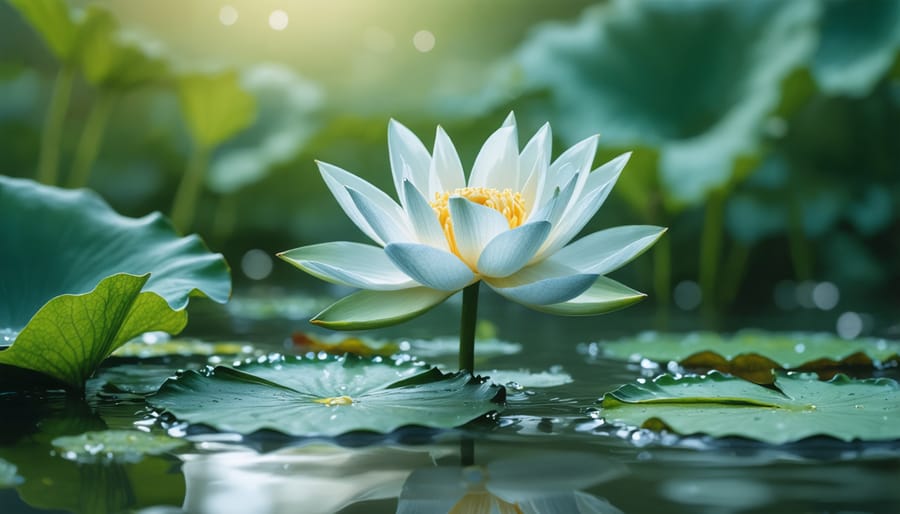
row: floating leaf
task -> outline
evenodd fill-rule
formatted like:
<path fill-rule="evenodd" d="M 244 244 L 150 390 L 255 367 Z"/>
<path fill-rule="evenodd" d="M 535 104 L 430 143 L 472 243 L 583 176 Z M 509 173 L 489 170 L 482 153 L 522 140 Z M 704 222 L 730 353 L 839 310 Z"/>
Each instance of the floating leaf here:
<path fill-rule="evenodd" d="M 773 379 L 772 370 L 791 370 L 814 371 L 829 379 L 836 371 L 857 367 L 872 367 L 900 361 L 900 342 L 881 339 L 867 339 L 845 340 L 830 334 L 788 333 L 770 333 L 747 330 L 726 338 L 716 333 L 702 332 L 683 335 L 646 332 L 634 338 L 611 342 L 596 343 L 595 350 L 605 357 L 636 362 L 646 359 L 659 363 L 676 362 L 688 368 L 707 370 L 713 369 L 741 376 L 758 383 L 771 383 Z"/>
<path fill-rule="evenodd" d="M 778 376 L 774 389 L 714 372 L 706 376 L 687 376 L 676 378 L 666 374 L 650 382 L 625 385 L 601 398 L 602 414 L 606 422 L 656 429 L 666 429 L 683 435 L 706 434 L 718 437 L 739 436 L 779 445 L 815 436 L 827 436 L 846 441 L 878 441 L 900 439 L 900 384 L 890 379 L 852 380 L 841 374 L 828 382 L 793 376 Z"/>
<path fill-rule="evenodd" d="M 237 342 L 209 342 L 191 339 L 174 339 L 150 343 L 134 340 L 127 343 L 119 348 L 112 355 L 116 357 L 145 359 L 173 356 L 247 356 L 257 353 L 251 344 Z"/>
<path fill-rule="evenodd" d="M 333 355 L 339 355 L 350 354 L 365 357 L 383 356 L 387 357 L 400 352 L 400 345 L 388 342 L 378 342 L 357 337 L 323 338 L 310 333 L 294 332 L 291 337 L 294 348 L 299 352 L 310 352 L 317 353 L 322 352 Z"/>
<path fill-rule="evenodd" d="M 141 362 L 137 364 L 101 368 L 88 383 L 88 391 L 99 388 L 98 394 L 102 396 L 112 396 L 120 399 L 122 395 L 132 395 L 145 396 L 156 392 L 166 380 L 177 375 L 178 371 L 173 365 L 161 364 L 150 364 Z M 205 363 L 199 362 L 190 365 L 183 365 L 180 367 L 196 369 L 204 367 Z"/>
<path fill-rule="evenodd" d="M 22 480 L 17 474 L 17 470 L 16 466 L 0 458 L 0 489 L 17 485 Z"/>
<path fill-rule="evenodd" d="M 210 253 L 197 236 L 179 238 L 159 213 L 135 220 L 120 216 L 95 194 L 86 190 L 71 191 L 42 186 L 30 181 L 0 176 L 0 223 L 7 251 L 0 253 L 0 297 L 7 300 L 0 305 L 0 330 L 18 334 L 10 348 L 0 353 L 0 363 L 42 373 L 71 387 L 79 388 L 100 362 L 119 346 L 142 332 L 157 330 L 176 333 L 183 329 L 187 319 L 184 310 L 191 296 L 204 296 L 225 303 L 230 293 L 230 279 L 228 269 L 221 255 Z"/>
<path fill-rule="evenodd" d="M 138 462 L 146 455 L 158 455 L 168 452 L 185 444 L 183 440 L 173 438 L 165 435 L 153 434 L 132 430 L 105 430 L 83 433 L 79 435 L 56 437 L 51 443 L 64 459 L 83 463 L 90 462 Z"/>
<path fill-rule="evenodd" d="M 646 147 L 659 150 L 659 179 L 670 206 L 693 205 L 732 180 L 738 158 L 760 152 L 764 124 L 779 102 L 781 81 L 793 70 L 804 64 L 814 49 L 818 9 L 814 2 L 769 0 L 748 2 L 705 1 L 685 2 L 616 0 L 588 8 L 575 24 L 548 24 L 538 29 L 518 50 L 515 57 L 526 91 L 549 90 L 560 136 L 570 143 L 602 130 L 601 146 L 612 148 Z M 516 106 L 517 114 L 527 115 L 525 106 Z M 661 40 L 668 42 L 665 51 L 659 50 Z"/>
<path fill-rule="evenodd" d="M 270 362 L 242 366 L 238 369 L 217 367 L 209 377 L 190 370 L 174 380 L 167 381 L 158 393 L 147 400 L 152 406 L 169 412 L 181 420 L 209 425 L 219 430 L 249 433 L 267 429 L 297 436 L 334 436 L 353 431 L 389 432 L 402 426 L 415 425 L 437 428 L 448 428 L 460 425 L 500 408 L 505 395 L 504 389 L 485 383 L 474 382 L 467 374 L 447 375 L 412 364 L 396 364 L 391 361 L 367 360 L 349 356 L 322 360 L 284 357 Z"/>
<path fill-rule="evenodd" d="M 524 369 L 518 370 L 490 370 L 479 373 L 490 379 L 492 383 L 505 386 L 512 389 L 535 388 L 546 388 L 569 384 L 573 382 L 573 378 L 568 374 L 559 369 L 553 369 L 541 372 L 533 372 Z"/>

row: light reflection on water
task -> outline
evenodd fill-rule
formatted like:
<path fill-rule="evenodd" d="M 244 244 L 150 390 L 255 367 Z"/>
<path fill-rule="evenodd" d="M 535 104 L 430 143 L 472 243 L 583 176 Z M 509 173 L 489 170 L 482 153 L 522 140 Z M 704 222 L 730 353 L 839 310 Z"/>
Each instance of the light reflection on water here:
<path fill-rule="evenodd" d="M 21 408 L 2 413 L 0 457 L 16 464 L 27 483 L 40 483 L 41 476 L 75 476 L 82 489 L 117 500 L 116 506 L 144 513 L 341 512 L 345 514 L 411 512 L 445 512 L 453 506 L 466 507 L 483 492 L 481 499 L 519 504 L 524 512 L 766 512 L 900 512 L 900 443 L 858 444 L 816 440 L 782 446 L 698 437 L 682 438 L 603 424 L 596 400 L 625 382 L 664 371 L 650 366 L 629 365 L 585 353 L 583 343 L 632 335 L 652 327 L 644 311 L 574 321 L 538 315 L 489 299 L 483 302 L 482 318 L 494 320 L 500 339 L 522 344 L 522 351 L 512 354 L 484 352 L 475 366 L 486 375 L 493 370 L 558 371 L 572 377 L 546 388 L 526 384 L 509 391 L 508 406 L 496 422 L 480 422 L 461 431 L 402 440 L 392 437 L 346 440 L 343 447 L 328 441 L 308 441 L 260 435 L 247 438 L 193 432 L 193 445 L 166 460 L 157 459 L 142 467 L 138 481 L 109 480 L 110 474 L 80 468 L 50 455 L 43 432 L 60 429 L 60 419 L 77 419 L 70 409 L 54 409 L 60 400 L 32 404 L 34 419 L 23 420 Z M 195 315 L 188 335 L 252 341 L 271 351 L 283 351 L 292 331 L 309 328 L 295 316 L 223 323 L 223 310 Z M 451 303 L 412 323 L 376 333 L 375 337 L 417 339 L 455 333 L 459 306 Z M 98 396 L 93 389 L 87 399 L 108 428 L 131 428 L 144 416 L 139 398 L 108 394 Z M 0 512 L 30 512 L 27 502 L 69 491 L 57 483 L 19 499 L 19 489 L 0 490 Z M 463 436 L 474 439 L 474 463 L 461 464 L 459 442 Z M 760 328 L 822 330 L 822 325 L 800 326 L 782 318 Z M 171 483 L 183 480 L 185 490 L 153 497 L 154 484 Z M 21 464 L 40 454 L 44 468 L 40 477 Z M 436 355 L 427 361 L 452 367 L 454 357 Z M 140 422 L 142 429 L 161 430 L 152 421 Z M 90 512 L 87 504 L 73 511 Z M 833 325 L 833 312 L 823 325 Z M 99 421 L 90 413 L 91 427 Z M 674 319 L 678 327 L 690 324 Z"/>

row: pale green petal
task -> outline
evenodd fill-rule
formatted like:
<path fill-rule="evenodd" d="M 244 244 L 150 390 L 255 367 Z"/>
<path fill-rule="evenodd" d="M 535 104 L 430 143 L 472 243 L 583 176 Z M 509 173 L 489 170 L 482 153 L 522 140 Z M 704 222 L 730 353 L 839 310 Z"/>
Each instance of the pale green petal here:
<path fill-rule="evenodd" d="M 412 230 L 419 241 L 425 244 L 449 251 L 449 247 L 446 237 L 434 210 L 422 194 L 410 181 L 406 180 L 403 185 L 404 189 L 405 203 L 408 217 Z"/>
<path fill-rule="evenodd" d="M 544 180 L 550 164 L 552 144 L 551 126 L 546 122 L 526 145 L 520 155 L 519 163 L 520 167 L 520 182 L 517 188 L 522 194 L 527 206 L 537 205 L 540 199 L 537 197 L 538 191 L 542 191 Z"/>
<path fill-rule="evenodd" d="M 597 274 L 582 274 L 571 268 L 549 261 L 545 261 L 529 266 L 508 277 L 496 279 L 485 277 L 485 282 L 493 289 L 503 296 L 517 302 L 530 306 L 534 304 L 543 305 L 560 303 L 578 296 L 590 287 L 597 278 Z"/>
<path fill-rule="evenodd" d="M 552 256 L 551 260 L 573 268 L 583 273 L 595 273 L 603 275 L 615 270 L 626 264 L 644 252 L 658 240 L 667 229 L 655 226 L 640 226 L 636 225 L 615 227 L 590 234 L 563 248 Z"/>
<path fill-rule="evenodd" d="M 536 257 L 540 259 L 552 255 L 574 238 L 594 216 L 605 201 L 612 190 L 631 154 L 628 152 L 610 161 L 589 174 L 580 198 L 571 201 L 571 207 L 560 220 L 544 247 Z"/>
<path fill-rule="evenodd" d="M 428 196 L 433 197 L 435 193 L 446 191 L 453 191 L 466 186 L 466 182 L 463 168 L 457 151 L 451 140 L 442 127 L 437 126 L 433 154 L 429 173 L 430 177 Z"/>
<path fill-rule="evenodd" d="M 506 218 L 496 210 L 477 204 L 461 197 L 454 197 L 449 199 L 449 210 L 451 217 L 458 251 L 463 260 L 469 264 L 475 265 L 484 247 L 493 239 L 502 232 L 509 230 L 509 224 Z"/>
<path fill-rule="evenodd" d="M 406 321 L 422 314 L 444 301 L 454 293 L 420 287 L 395 291 L 359 291 L 336 302 L 315 316 L 311 321 L 314 324 L 334 330 L 359 330 L 385 327 Z"/>
<path fill-rule="evenodd" d="M 428 174 L 431 167 L 431 156 L 419 138 L 406 127 L 392 118 L 389 123 L 388 132 L 388 139 L 389 153 L 394 183 L 398 196 L 402 196 L 402 186 L 404 179 L 409 179 L 418 189 L 427 191 L 429 186 L 429 179 Z"/>
<path fill-rule="evenodd" d="M 517 185 L 519 172 L 518 151 L 518 144 L 516 140 L 516 132 L 514 127 L 501 127 L 488 138 L 476 158 L 468 183 L 469 187 L 484 187 L 502 190 L 506 188 L 512 189 Z"/>
<path fill-rule="evenodd" d="M 600 276 L 585 292 L 568 301 L 551 305 L 527 305 L 532 309 L 556 315 L 581 316 L 600 314 L 618 310 L 631 305 L 643 299 L 647 296 L 607 277 Z"/>
<path fill-rule="evenodd" d="M 351 187 L 347 187 L 347 191 L 353 203 L 380 240 L 387 244 L 398 242 L 407 242 L 416 240 L 406 225 L 406 216 L 397 217 L 396 214 L 384 209 L 365 195 Z"/>
<path fill-rule="evenodd" d="M 526 224 L 509 231 L 502 232 L 487 244 L 478 260 L 477 269 L 483 275 L 493 277 L 505 277 L 517 271 L 527 264 L 545 241 L 550 232 L 551 224 L 545 220 Z"/>
<path fill-rule="evenodd" d="M 387 245 L 384 250 L 386 254 L 398 268 L 419 283 L 429 288 L 449 292 L 457 291 L 470 284 L 476 278 L 470 268 L 452 253 L 422 244 L 399 243 Z"/>
<path fill-rule="evenodd" d="M 362 289 L 383 290 L 392 290 L 410 288 L 417 285 L 414 281 L 395 266 L 380 247 L 350 242 L 331 242 L 302 247 L 279 253 L 278 256 L 296 267 L 318 278 L 329 282 Z"/>
<path fill-rule="evenodd" d="M 578 184 L 575 191 L 575 197 L 578 197 L 590 171 L 596 154 L 599 136 L 595 135 L 582 140 L 568 149 L 555 161 L 550 165 L 548 179 L 544 190 L 563 186 L 575 177 L 579 177 Z"/>
<path fill-rule="evenodd" d="M 365 195 L 385 211 L 400 219 L 403 217 L 403 210 L 389 196 L 368 182 L 336 166 L 324 162 L 316 161 L 324 181 L 334 197 L 347 215 L 357 226 L 364 233 L 371 239 L 381 245 L 385 244 L 372 228 L 366 219 L 360 212 L 347 191 L 348 186 Z"/>

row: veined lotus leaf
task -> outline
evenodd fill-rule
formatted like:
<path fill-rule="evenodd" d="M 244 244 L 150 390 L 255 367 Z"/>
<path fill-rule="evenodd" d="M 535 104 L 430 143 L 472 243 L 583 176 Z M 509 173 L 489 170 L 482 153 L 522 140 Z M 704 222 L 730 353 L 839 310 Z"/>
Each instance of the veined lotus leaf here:
<path fill-rule="evenodd" d="M 121 463 L 138 462 L 143 459 L 144 455 L 159 455 L 185 445 L 185 441 L 164 435 L 147 433 L 135 430 L 102 430 L 73 435 L 57 437 L 51 443 L 60 455 L 65 459 L 82 463 L 101 462 L 116 462 Z"/>
<path fill-rule="evenodd" d="M 739 157 L 756 155 L 762 142 L 764 123 L 779 104 L 781 82 L 789 73 L 806 62 L 814 48 L 819 8 L 816 2 L 768 0 L 748 2 L 709 0 L 689 2 L 615 0 L 587 9 L 577 23 L 548 25 L 534 32 L 515 55 L 526 91 L 549 89 L 559 123 L 553 127 L 569 144 L 602 130 L 601 146 L 620 148 L 646 147 L 658 149 L 660 182 L 671 207 L 696 204 L 710 192 L 731 182 Z M 660 51 L 660 41 L 667 41 L 665 51 Z"/>
<path fill-rule="evenodd" d="M 812 62 L 812 71 L 822 89 L 828 93 L 861 97 L 870 93 L 873 86 L 889 71 L 900 51 L 900 4 L 894 0 L 872 0 L 864 2 L 849 0 L 832 0 L 825 3 L 819 45 Z"/>
<path fill-rule="evenodd" d="M 869 368 L 900 361 L 900 342 L 881 339 L 866 339 L 846 340 L 830 334 L 792 333 L 774 333 L 746 330 L 727 338 L 717 333 L 705 332 L 678 335 L 647 332 L 630 339 L 597 343 L 596 348 L 599 354 L 609 358 L 633 361 L 647 359 L 661 364 L 675 362 L 694 369 L 717 370 L 734 374 L 758 383 L 771 383 L 774 377 L 772 370 L 792 370 L 813 371 L 828 376 L 836 371 L 860 366 Z"/>
<path fill-rule="evenodd" d="M 0 458 L 0 488 L 11 487 L 16 485 L 22 480 L 17 474 L 17 470 L 16 466 Z"/>
<path fill-rule="evenodd" d="M 826 436 L 845 441 L 880 441 L 900 439 L 900 384 L 890 379 L 851 380 L 842 374 L 827 382 L 794 376 L 779 376 L 773 389 L 714 372 L 706 376 L 691 375 L 678 378 L 665 374 L 652 381 L 626 385 L 603 396 L 601 414 L 606 422 L 653 429 L 666 429 L 682 435 L 706 434 L 718 437 L 743 437 L 774 444 L 782 444 L 816 436 Z"/>
<path fill-rule="evenodd" d="M 179 237 L 159 213 L 135 220 L 120 216 L 95 194 L 86 190 L 70 191 L 39 185 L 31 181 L 0 176 L 0 223 L 8 250 L 0 253 L 0 296 L 6 300 L 0 306 L 0 331 L 14 335 L 14 345 L 0 353 L 0 364 L 36 371 L 73 388 L 81 388 L 85 380 L 107 356 L 128 340 L 146 331 L 160 330 L 175 334 L 182 330 L 187 320 L 185 309 L 191 296 L 204 296 L 221 303 L 227 301 L 230 291 L 229 271 L 222 255 L 210 253 L 197 236 Z"/>
<path fill-rule="evenodd" d="M 148 398 L 149 404 L 187 422 L 210 425 L 218 430 L 251 433 L 266 429 L 297 436 L 334 436 L 353 431 L 371 431 L 385 433 L 410 425 L 438 428 L 449 428 L 461 425 L 488 413 L 500 410 L 506 393 L 503 388 L 475 381 L 467 374 L 443 374 L 436 370 L 408 363 L 401 364 L 379 359 L 371 360 L 348 356 L 339 358 L 313 359 L 285 357 L 266 362 L 233 368 L 217 367 L 209 377 L 191 370 L 166 382 L 157 394 Z"/>

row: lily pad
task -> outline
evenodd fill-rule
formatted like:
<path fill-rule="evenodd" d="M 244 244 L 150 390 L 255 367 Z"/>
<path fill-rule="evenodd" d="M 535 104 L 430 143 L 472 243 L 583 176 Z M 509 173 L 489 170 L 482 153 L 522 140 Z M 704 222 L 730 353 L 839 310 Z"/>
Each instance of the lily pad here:
<path fill-rule="evenodd" d="M 90 462 L 138 462 L 146 455 L 159 455 L 184 445 L 184 441 L 163 435 L 146 433 L 134 430 L 104 430 L 84 433 L 79 435 L 58 437 L 52 440 L 52 444 L 62 457 L 68 460 L 85 463 Z"/>
<path fill-rule="evenodd" d="M 251 344 L 239 342 L 210 342 L 192 339 L 172 339 L 152 343 L 136 340 L 130 341 L 116 350 L 113 354 L 114 357 L 147 359 L 174 356 L 248 356 L 257 352 Z"/>
<path fill-rule="evenodd" d="M 611 342 L 595 343 L 594 352 L 605 357 L 636 362 L 646 359 L 661 364 L 675 362 L 690 369 L 715 370 L 734 374 L 758 383 L 771 383 L 774 379 L 773 370 L 789 370 L 814 371 L 824 378 L 830 378 L 839 370 L 862 367 L 870 368 L 900 361 L 900 342 L 881 339 L 866 339 L 846 340 L 830 334 L 792 333 L 770 333 L 759 331 L 741 331 L 730 337 L 708 332 L 691 333 L 686 335 L 645 332 L 634 338 Z"/>
<path fill-rule="evenodd" d="M 170 413 L 180 420 L 209 425 L 219 430 L 250 433 L 262 430 L 273 430 L 295 436 L 334 436 L 353 431 L 389 432 L 408 425 L 442 428 L 456 427 L 491 412 L 500 410 L 505 397 L 504 388 L 476 381 L 466 374 L 445 374 L 412 364 L 398 364 L 382 359 L 369 360 L 349 356 L 340 358 L 310 359 L 285 357 L 262 363 L 255 363 L 235 369 L 219 366 L 208 376 L 191 371 L 165 383 L 158 393 L 147 400 L 152 406 Z"/>
<path fill-rule="evenodd" d="M 525 369 L 515 370 L 500 370 L 496 369 L 483 372 L 482 374 L 488 378 L 492 383 L 503 385 L 510 389 L 519 390 L 526 388 L 546 388 L 559 386 L 569 384 L 573 382 L 572 376 L 555 367 L 547 371 L 533 372 Z"/>
<path fill-rule="evenodd" d="M 684 435 L 706 434 L 718 437 L 742 437 L 774 444 L 782 444 L 816 436 L 826 436 L 845 441 L 880 441 L 900 439 L 900 385 L 892 379 L 853 380 L 841 374 L 827 382 L 792 376 L 778 376 L 774 389 L 714 372 L 706 376 L 691 375 L 677 378 L 670 375 L 663 375 L 652 381 L 626 385 L 603 396 L 601 413 L 606 422 L 673 432 Z"/>
<path fill-rule="evenodd" d="M 0 458 L 0 488 L 12 487 L 21 482 L 21 478 L 17 474 L 17 470 L 16 466 Z"/>
<path fill-rule="evenodd" d="M 0 364 L 31 370 L 51 378 L 70 388 L 81 388 L 86 378 L 119 346 L 144 332 L 158 330 L 178 334 L 187 323 L 186 307 L 191 296 L 204 296 L 221 303 L 230 295 L 230 275 L 222 255 L 210 253 L 196 235 L 180 238 L 159 213 L 136 219 L 120 216 L 95 194 L 86 190 L 69 191 L 40 185 L 31 181 L 0 176 L 0 223 L 7 251 L 0 253 L 0 310 L 0 328 L 14 344 L 0 354 Z"/>

